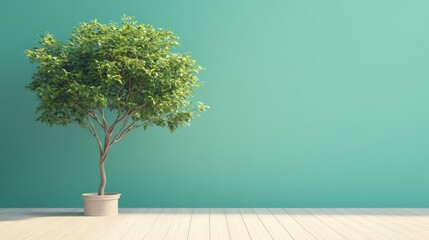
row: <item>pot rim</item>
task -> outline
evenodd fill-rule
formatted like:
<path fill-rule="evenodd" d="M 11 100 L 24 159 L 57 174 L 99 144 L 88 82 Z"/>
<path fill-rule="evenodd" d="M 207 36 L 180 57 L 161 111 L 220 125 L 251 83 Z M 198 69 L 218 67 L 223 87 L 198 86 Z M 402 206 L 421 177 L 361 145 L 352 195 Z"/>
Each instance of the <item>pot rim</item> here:
<path fill-rule="evenodd" d="M 82 196 L 83 199 L 92 200 L 112 200 L 119 199 L 121 195 L 120 193 L 114 192 L 108 192 L 104 194 L 106 195 L 98 195 L 98 193 L 83 193 Z"/>

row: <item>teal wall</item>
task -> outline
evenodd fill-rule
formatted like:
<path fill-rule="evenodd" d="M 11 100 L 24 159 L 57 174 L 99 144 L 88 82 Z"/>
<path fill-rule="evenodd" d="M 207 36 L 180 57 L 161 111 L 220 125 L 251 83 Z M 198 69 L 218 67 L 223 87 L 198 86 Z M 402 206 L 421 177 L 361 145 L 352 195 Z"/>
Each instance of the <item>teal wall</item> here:
<path fill-rule="evenodd" d="M 36 97 L 24 89 L 35 67 L 27 62 L 23 50 L 35 46 L 38 33 L 50 32 L 60 39 L 67 39 L 74 24 L 96 18 L 101 22 L 118 21 L 123 14 L 135 16 L 139 21 L 172 30 L 181 37 L 182 51 L 189 51 L 207 69 L 199 76 L 205 83 L 195 95 L 212 107 L 189 126 L 173 134 L 161 129 L 140 130 L 133 133 L 114 147 L 107 162 L 108 190 L 122 192 L 121 207 L 429 207 L 429 0 L 329 0 L 325 1 L 285 0 L 244 1 L 218 0 L 151 1 L 123 0 L 68 1 L 48 0 L 39 1 L 19 0 L 0 2 L 0 110 L 0 207 L 81 207 L 81 192 L 95 192 L 98 186 L 97 147 L 90 134 L 76 126 L 50 128 L 35 121 Z"/>

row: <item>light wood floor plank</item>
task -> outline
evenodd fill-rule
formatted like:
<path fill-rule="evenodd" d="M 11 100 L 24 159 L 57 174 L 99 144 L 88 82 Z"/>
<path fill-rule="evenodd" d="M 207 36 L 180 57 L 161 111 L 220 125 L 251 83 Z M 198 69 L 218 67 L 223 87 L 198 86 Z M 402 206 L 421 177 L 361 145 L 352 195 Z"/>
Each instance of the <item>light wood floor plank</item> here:
<path fill-rule="evenodd" d="M 178 209 L 169 208 L 164 211 L 149 230 L 143 239 L 146 240 L 157 240 L 164 239 L 168 232 L 175 215 Z"/>
<path fill-rule="evenodd" d="M 43 231 L 35 233 L 34 238 L 28 238 L 31 239 L 49 239 L 53 240 L 64 239 L 71 239 L 77 231 L 75 231 L 85 225 L 89 218 L 85 218 L 81 217 L 76 219 L 71 222 L 65 222 L 63 223 L 59 226 L 54 226 L 53 228 L 46 231 Z"/>
<path fill-rule="evenodd" d="M 104 230 L 104 233 L 100 234 L 100 236 L 94 239 L 115 240 L 120 239 L 137 221 L 148 209 L 136 209 L 132 208 L 134 209 L 122 209 L 121 208 L 119 217 L 125 214 L 125 216 L 120 218 L 120 220 L 112 226 Z"/>
<path fill-rule="evenodd" d="M 117 226 L 120 225 L 124 226 L 124 222 L 125 223 L 133 219 L 134 211 L 133 209 L 121 209 L 119 216 L 105 217 L 102 220 L 102 224 L 95 226 L 91 229 L 81 236 L 79 240 L 88 240 L 109 239 L 114 239 L 110 237 L 112 236 L 106 235 Z"/>
<path fill-rule="evenodd" d="M 358 212 L 356 212 L 350 209 L 334 209 L 337 213 L 345 215 L 347 217 L 355 219 L 361 223 L 381 233 L 386 236 L 390 239 L 395 240 L 409 240 L 410 238 L 397 231 L 396 229 L 392 229 L 388 227 L 385 226 L 385 225 L 373 220 L 374 219 L 370 217 Z"/>
<path fill-rule="evenodd" d="M 52 240 L 57 239 L 69 233 L 82 224 L 88 219 L 82 217 L 82 213 L 83 214 L 81 209 L 75 210 L 76 215 L 72 216 L 67 216 L 65 213 L 63 216 L 59 217 L 54 221 L 32 232 L 21 238 L 22 239 L 29 240 L 48 239 Z"/>
<path fill-rule="evenodd" d="M 309 232 L 299 223 L 284 211 L 281 209 L 275 208 L 272 208 L 268 209 L 278 221 L 291 235 L 295 240 L 316 240 L 316 238 Z"/>
<path fill-rule="evenodd" d="M 416 217 L 424 219 L 429 220 L 429 216 L 427 217 L 420 215 L 413 214 L 408 212 L 403 209 L 397 208 L 378 208 L 373 210 L 379 214 L 386 217 L 390 217 L 400 219 L 405 221 L 406 222 L 411 222 L 408 220 L 414 220 L 415 218 Z M 420 226 L 424 229 L 429 230 L 429 223 L 428 223 L 417 221 Z M 413 222 L 414 224 L 414 221 L 410 221 Z"/>
<path fill-rule="evenodd" d="M 360 214 L 365 218 L 393 231 L 400 234 L 397 234 L 404 237 L 405 237 L 409 239 L 422 240 L 428 240 L 423 236 L 422 236 L 418 233 L 412 231 L 408 228 L 406 227 L 402 224 L 398 225 L 388 220 L 384 219 L 381 215 L 376 213 L 374 209 L 370 209 L 361 208 L 357 209 L 348 209 L 347 211 L 357 214 Z"/>
<path fill-rule="evenodd" d="M 305 211 L 314 216 L 322 222 L 346 238 L 346 239 L 355 240 L 370 239 L 365 236 L 334 218 L 330 214 L 325 211 L 318 209 L 304 209 Z"/>
<path fill-rule="evenodd" d="M 407 222 L 423 229 L 429 231 L 429 217 L 419 216 L 415 216 L 415 214 L 410 214 L 409 212 L 405 211 L 402 209 L 379 209 L 380 211 L 389 216 L 395 217 L 399 216 Z"/>
<path fill-rule="evenodd" d="M 11 223 L 7 225 L 3 225 L 0 229 L 1 240 L 6 239 L 17 240 L 28 236 L 33 233 L 45 228 L 50 225 L 61 217 L 72 215 L 72 210 L 68 210 L 48 209 L 34 209 L 26 214 L 28 214 L 21 217 L 23 219 L 16 219 Z"/>
<path fill-rule="evenodd" d="M 249 233 L 239 210 L 234 208 L 227 208 L 226 210 L 225 208 L 226 218 L 227 222 L 231 240 L 251 240 Z"/>
<path fill-rule="evenodd" d="M 385 226 L 396 230 L 402 234 L 412 239 L 418 239 L 425 240 L 429 239 L 429 232 L 417 227 L 414 225 L 409 223 L 402 218 L 397 216 L 388 216 L 387 218 L 385 213 L 381 212 L 377 209 L 359 209 L 354 211 L 363 213 L 371 217 L 374 221 L 379 222 Z"/>
<path fill-rule="evenodd" d="M 321 212 L 325 215 L 324 216 L 334 219 L 339 222 L 345 225 L 364 236 L 364 239 L 377 240 L 389 240 L 390 238 L 367 226 L 346 215 L 343 215 L 335 212 L 335 209 L 319 209 L 317 210 Z"/>
<path fill-rule="evenodd" d="M 291 208 L 287 209 L 282 209 L 298 222 L 314 236 L 319 240 L 342 240 L 346 239 L 346 238 L 325 224 L 316 218 L 302 209 Z"/>
<path fill-rule="evenodd" d="M 211 208 L 210 211 L 210 240 L 230 240 L 230 236 L 227 222 L 225 214 L 225 210 L 221 208 Z"/>
<path fill-rule="evenodd" d="M 165 210 L 166 209 L 155 208 L 151 208 L 153 209 L 147 209 L 135 222 L 119 239 L 128 240 L 141 239 L 139 240 L 143 239 L 149 230 L 155 222 Z"/>
<path fill-rule="evenodd" d="M 429 208 L 405 208 L 404 210 L 417 215 L 429 217 Z"/>
<path fill-rule="evenodd" d="M 112 221 L 112 219 L 118 219 L 115 217 L 84 217 L 86 218 L 85 223 L 74 229 L 73 231 L 66 235 L 59 237 L 61 239 L 74 240 L 78 240 L 85 239 L 87 235 L 91 236 L 95 230 L 96 232 L 98 228 L 102 228 L 105 223 L 108 222 Z"/>
<path fill-rule="evenodd" d="M 179 209 L 176 214 L 174 218 L 170 228 L 164 240 L 187 240 L 188 237 L 191 220 L 192 214 L 192 209 Z"/>
<path fill-rule="evenodd" d="M 119 239 L 132 240 L 136 239 L 155 240 L 334 240 L 338 239 L 361 240 L 429 240 L 429 209 L 278 209 L 121 209 L 119 216 L 109 217 L 87 217 L 82 215 L 82 209 L 10 209 L 6 208 L 0 210 L 0 240 L 66 240 L 70 239 L 87 240 L 115 240 Z"/>
<path fill-rule="evenodd" d="M 209 240 L 210 238 L 210 224 L 209 209 L 205 209 L 195 208 L 197 209 L 193 209 L 191 222 L 189 232 L 188 240 Z"/>
<path fill-rule="evenodd" d="M 278 240 L 294 240 L 290 234 L 279 222 L 271 212 L 267 209 L 262 209 L 258 208 L 253 210 L 255 211 L 255 212 L 266 228 L 273 239 Z"/>
<path fill-rule="evenodd" d="M 244 222 L 250 235 L 252 240 L 273 240 L 273 238 L 268 231 L 253 209 L 245 208 L 243 209 L 239 209 L 240 212 L 242 216 Z"/>
<path fill-rule="evenodd" d="M 412 217 L 412 219 L 425 224 L 429 224 L 429 215 L 424 213 L 423 211 L 421 212 L 417 212 L 419 211 L 415 209 L 411 209 L 407 208 L 408 209 L 401 209 L 399 210 L 403 213 L 402 214 Z"/>

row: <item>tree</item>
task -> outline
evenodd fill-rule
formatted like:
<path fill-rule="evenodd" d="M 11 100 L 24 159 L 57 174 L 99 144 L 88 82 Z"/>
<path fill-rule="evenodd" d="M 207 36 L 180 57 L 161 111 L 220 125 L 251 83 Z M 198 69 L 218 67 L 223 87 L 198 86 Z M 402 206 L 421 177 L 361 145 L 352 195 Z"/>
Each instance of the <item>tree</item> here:
<path fill-rule="evenodd" d="M 25 50 L 31 63 L 39 63 L 30 84 L 26 88 L 36 93 L 40 103 L 36 110 L 39 115 L 37 120 L 48 125 L 68 125 L 74 123 L 87 130 L 95 137 L 98 147 L 101 179 L 98 194 L 104 195 L 106 183 L 106 176 L 104 164 L 112 146 L 136 128 L 153 126 L 166 127 L 172 132 L 181 125 L 189 125 L 196 111 L 205 111 L 208 107 L 201 102 L 191 102 L 193 89 L 198 87 L 200 82 L 196 75 L 202 69 L 190 55 L 172 52 L 173 47 L 179 46 L 178 39 L 170 30 L 156 29 L 150 25 L 140 24 L 132 18 L 123 16 L 121 24 L 114 23 L 102 24 L 95 20 L 75 26 L 71 38 L 65 42 L 57 40 L 50 34 L 40 35 L 40 47 Z"/>

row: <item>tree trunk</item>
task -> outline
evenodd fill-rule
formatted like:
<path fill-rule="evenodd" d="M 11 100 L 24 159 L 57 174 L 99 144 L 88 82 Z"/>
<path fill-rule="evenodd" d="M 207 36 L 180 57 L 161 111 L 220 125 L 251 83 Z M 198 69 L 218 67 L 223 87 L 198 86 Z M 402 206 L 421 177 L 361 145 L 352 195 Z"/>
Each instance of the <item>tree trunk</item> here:
<path fill-rule="evenodd" d="M 104 164 L 104 160 L 100 161 L 100 184 L 98 192 L 98 195 L 104 195 L 106 184 L 106 176 Z"/>
<path fill-rule="evenodd" d="M 108 125 L 104 117 L 104 114 L 102 113 L 103 120 L 104 124 L 105 134 L 104 148 L 102 154 L 100 151 L 100 184 L 99 188 L 98 195 L 104 195 L 106 184 L 106 176 L 104 164 L 105 160 L 107 157 L 109 152 L 110 144 L 110 133 L 108 130 Z"/>

